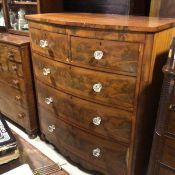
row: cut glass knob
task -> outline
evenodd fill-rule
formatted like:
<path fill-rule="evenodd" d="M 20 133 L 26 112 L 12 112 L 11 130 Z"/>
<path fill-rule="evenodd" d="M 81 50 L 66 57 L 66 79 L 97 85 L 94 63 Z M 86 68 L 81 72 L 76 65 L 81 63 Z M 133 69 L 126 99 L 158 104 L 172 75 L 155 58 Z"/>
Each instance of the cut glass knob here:
<path fill-rule="evenodd" d="M 103 56 L 104 55 L 102 51 L 95 51 L 94 54 L 94 58 L 97 60 L 101 60 Z"/>
<path fill-rule="evenodd" d="M 93 90 L 96 92 L 101 92 L 102 88 L 102 84 L 100 83 L 95 84 L 93 86 Z"/>

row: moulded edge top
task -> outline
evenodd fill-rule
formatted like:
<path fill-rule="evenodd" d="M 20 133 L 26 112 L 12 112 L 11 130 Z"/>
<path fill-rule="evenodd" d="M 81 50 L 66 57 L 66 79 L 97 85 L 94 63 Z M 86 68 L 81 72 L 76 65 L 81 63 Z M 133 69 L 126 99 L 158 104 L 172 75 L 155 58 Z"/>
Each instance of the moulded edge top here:
<path fill-rule="evenodd" d="M 26 17 L 29 21 L 33 21 L 52 24 L 70 26 L 85 27 L 90 28 L 118 30 L 144 32 L 156 32 L 167 29 L 167 28 L 171 28 L 175 26 L 175 19 L 171 18 L 146 17 L 138 16 L 119 15 L 109 14 L 102 14 L 82 13 L 49 13 L 45 14 L 27 15 Z"/>

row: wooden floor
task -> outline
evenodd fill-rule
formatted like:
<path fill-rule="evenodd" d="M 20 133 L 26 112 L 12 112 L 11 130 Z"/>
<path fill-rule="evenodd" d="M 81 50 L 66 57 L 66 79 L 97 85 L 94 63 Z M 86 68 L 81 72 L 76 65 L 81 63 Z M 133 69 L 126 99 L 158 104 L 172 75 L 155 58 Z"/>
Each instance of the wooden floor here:
<path fill-rule="evenodd" d="M 29 165 L 32 169 L 32 170 L 40 168 L 51 165 L 52 170 L 54 166 L 54 170 L 55 168 L 55 163 L 43 154 L 37 149 L 27 142 L 25 140 L 15 133 L 14 134 L 17 140 L 20 153 L 20 158 L 19 158 L 16 160 L 10 162 L 6 164 L 0 166 L 0 174 L 2 174 L 6 172 L 23 164 L 29 164 Z M 67 175 L 69 174 L 65 172 L 61 170 L 61 171 L 54 173 L 48 174 L 51 175 Z M 41 175 L 45 175 L 48 173 L 46 172 L 45 173 L 41 173 Z M 45 168 L 46 171 L 48 168 Z M 59 169 L 58 167 L 57 169 Z"/>

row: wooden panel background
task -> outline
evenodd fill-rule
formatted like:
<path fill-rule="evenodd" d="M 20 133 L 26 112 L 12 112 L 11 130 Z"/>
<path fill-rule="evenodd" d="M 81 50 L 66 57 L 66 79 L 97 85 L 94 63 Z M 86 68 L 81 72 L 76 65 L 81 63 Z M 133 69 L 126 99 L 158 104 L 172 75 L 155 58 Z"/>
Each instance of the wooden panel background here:
<path fill-rule="evenodd" d="M 64 9 L 65 11 L 80 12 L 102 13 L 121 14 L 128 14 L 143 15 L 147 15 L 149 14 L 149 10 L 150 0 L 88 0 L 84 1 L 80 0 L 64 0 Z"/>

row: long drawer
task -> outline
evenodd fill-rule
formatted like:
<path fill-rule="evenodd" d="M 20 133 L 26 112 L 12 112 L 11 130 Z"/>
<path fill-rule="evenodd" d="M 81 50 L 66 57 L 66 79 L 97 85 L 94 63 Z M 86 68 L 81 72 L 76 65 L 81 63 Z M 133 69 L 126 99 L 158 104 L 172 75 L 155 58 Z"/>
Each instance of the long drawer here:
<path fill-rule="evenodd" d="M 127 147 L 122 146 L 119 144 L 107 141 L 91 135 L 57 118 L 53 117 L 52 113 L 48 112 L 45 108 L 39 108 L 39 116 L 41 131 L 51 143 L 53 143 L 60 151 L 64 150 L 67 155 L 71 157 L 76 157 L 80 162 L 86 166 L 86 162 L 92 166 L 89 167 L 95 170 L 101 171 L 106 174 L 125 175 L 126 168 L 127 164 L 126 162 L 127 154 Z"/>
<path fill-rule="evenodd" d="M 17 104 L 22 106 L 26 108 L 30 107 L 29 106 L 27 99 L 26 93 L 24 92 L 22 92 L 15 88 L 10 87 L 8 84 L 2 83 L 0 81 L 0 97 L 5 98 L 9 100 L 11 100 L 15 102 Z"/>
<path fill-rule="evenodd" d="M 80 66 L 84 65 L 85 66 L 89 66 L 93 68 L 101 68 L 110 71 L 114 71 L 127 72 L 132 74 L 135 75 L 137 74 L 137 69 L 139 57 L 139 52 L 140 44 L 138 43 L 129 42 L 113 41 L 106 40 L 92 39 L 85 38 L 79 37 L 71 37 L 71 61 L 72 63 L 76 63 Z"/>
<path fill-rule="evenodd" d="M 131 135 L 132 123 L 132 114 L 123 110 L 116 109 L 109 107 L 104 106 L 87 101 L 77 98 L 67 94 L 45 85 L 37 81 L 36 85 L 37 89 L 38 101 L 40 108 L 45 108 L 52 112 L 54 116 L 59 116 L 63 118 L 71 123 L 74 123 L 81 127 L 86 129 L 94 134 L 99 134 L 109 139 L 113 140 L 113 139 L 129 143 Z"/>
<path fill-rule="evenodd" d="M 133 108 L 135 94 L 136 78 L 127 76 L 112 74 L 96 71 L 86 69 L 72 66 L 54 61 L 51 60 L 36 54 L 33 54 L 33 60 L 35 76 L 43 82 L 51 86 L 65 91 L 78 96 L 82 98 L 85 98 L 108 105 L 117 107 L 119 106 L 123 106 L 127 108 Z"/>
<path fill-rule="evenodd" d="M 68 57 L 68 36 L 63 34 L 54 33 L 42 30 L 34 29 L 35 28 L 30 28 L 30 35 L 31 39 L 32 49 L 33 50 L 40 53 L 45 55 L 46 56 L 56 59 L 66 61 L 66 60 Z"/>

